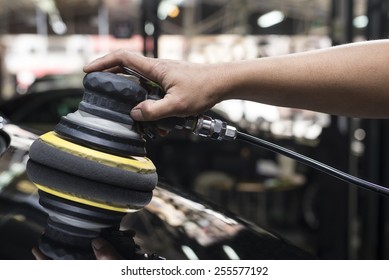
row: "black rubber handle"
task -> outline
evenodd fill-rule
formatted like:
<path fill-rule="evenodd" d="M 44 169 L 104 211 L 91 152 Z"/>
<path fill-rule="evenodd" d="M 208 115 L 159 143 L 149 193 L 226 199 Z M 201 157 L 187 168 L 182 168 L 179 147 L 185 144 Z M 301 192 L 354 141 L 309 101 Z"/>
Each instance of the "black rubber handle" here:
<path fill-rule="evenodd" d="M 133 121 L 129 114 L 132 108 L 147 98 L 148 94 L 147 90 L 135 81 L 128 79 L 127 77 L 107 72 L 93 72 L 85 75 L 83 82 L 85 87 L 83 98 L 79 106 L 80 110 L 108 119 L 132 125 Z"/>

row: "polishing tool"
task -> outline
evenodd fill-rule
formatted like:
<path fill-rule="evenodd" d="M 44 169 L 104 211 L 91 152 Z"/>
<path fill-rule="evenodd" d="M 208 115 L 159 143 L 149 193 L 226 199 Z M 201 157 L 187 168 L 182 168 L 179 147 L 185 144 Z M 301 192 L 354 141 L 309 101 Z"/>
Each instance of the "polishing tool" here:
<path fill-rule="evenodd" d="M 83 82 L 84 86 L 84 94 L 77 111 L 62 117 L 55 129 L 41 136 L 31 145 L 29 154 L 30 158 L 27 165 L 27 174 L 39 190 L 40 203 L 49 215 L 48 224 L 39 244 L 39 249 L 48 256 L 55 259 L 64 259 L 93 258 L 90 242 L 94 237 L 103 236 L 116 245 L 124 257 L 139 258 L 138 247 L 124 238 L 116 238 L 122 234 L 119 230 L 120 221 L 125 214 L 140 210 L 150 202 L 158 178 L 154 164 L 146 156 L 144 135 L 129 114 L 132 108 L 150 96 L 150 91 L 133 77 L 105 72 L 95 72 L 85 75 Z M 131 245 L 129 250 L 123 253 L 123 239 L 127 245 Z"/>

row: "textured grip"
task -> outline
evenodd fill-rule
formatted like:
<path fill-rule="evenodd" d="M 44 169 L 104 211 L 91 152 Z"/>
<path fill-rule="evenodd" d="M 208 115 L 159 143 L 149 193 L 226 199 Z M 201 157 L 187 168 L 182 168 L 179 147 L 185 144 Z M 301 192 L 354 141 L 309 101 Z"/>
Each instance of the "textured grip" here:
<path fill-rule="evenodd" d="M 79 105 L 79 109 L 81 110 L 100 117 L 127 124 L 132 125 L 133 121 L 129 114 L 132 108 L 147 98 L 147 91 L 140 85 L 136 82 L 129 79 L 123 76 L 107 72 L 93 72 L 85 75 L 83 82 L 85 87 L 83 98 Z"/>
<path fill-rule="evenodd" d="M 108 72 L 93 72 L 86 75 L 83 80 L 84 88 L 94 92 L 105 93 L 114 99 L 118 98 L 120 99 L 124 98 L 135 103 L 138 103 L 146 99 L 147 91 L 136 82 L 129 79 L 123 76 L 115 74 Z"/>

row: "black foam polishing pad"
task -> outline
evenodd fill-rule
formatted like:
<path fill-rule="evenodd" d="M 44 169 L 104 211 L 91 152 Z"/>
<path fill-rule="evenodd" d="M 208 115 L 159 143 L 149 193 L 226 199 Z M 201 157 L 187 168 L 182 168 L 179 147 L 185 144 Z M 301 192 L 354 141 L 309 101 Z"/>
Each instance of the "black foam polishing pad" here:
<path fill-rule="evenodd" d="M 150 194 L 155 187 L 158 179 L 154 164 L 148 158 L 142 157 L 130 157 L 126 158 L 91 149 L 71 142 L 61 138 L 55 132 L 50 132 L 43 135 L 31 145 L 29 154 L 30 160 L 44 166 L 57 171 L 82 178 L 95 183 L 91 183 L 86 187 L 79 188 L 75 187 L 71 187 L 70 179 L 58 189 L 62 192 L 75 196 L 79 195 L 88 200 L 93 201 L 97 200 L 109 204 L 121 204 L 128 200 L 133 204 L 132 198 L 136 199 L 139 206 L 150 200 Z M 46 185 L 51 182 L 45 182 Z"/>
<path fill-rule="evenodd" d="M 148 191 L 144 192 L 140 191 L 131 190 L 119 187 L 114 187 L 111 185 L 86 179 L 79 176 L 74 175 L 57 170 L 30 160 L 27 163 L 27 174 L 31 181 L 42 191 L 53 195 L 59 197 L 74 201 L 83 204 L 93 206 L 104 209 L 120 212 L 129 212 L 132 210 L 136 211 L 145 206 L 149 203 L 152 197 L 152 192 Z"/>

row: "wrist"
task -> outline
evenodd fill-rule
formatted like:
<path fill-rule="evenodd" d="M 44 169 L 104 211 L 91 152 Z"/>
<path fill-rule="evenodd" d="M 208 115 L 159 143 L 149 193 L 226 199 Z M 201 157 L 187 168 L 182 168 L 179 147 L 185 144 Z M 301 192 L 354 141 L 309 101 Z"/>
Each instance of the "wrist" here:
<path fill-rule="evenodd" d="M 242 77 L 240 77 L 239 70 L 237 69 L 238 63 L 222 63 L 211 65 L 211 74 L 207 75 L 210 82 L 210 90 L 215 97 L 215 104 L 224 100 L 239 98 L 238 95 L 240 86 L 242 83 Z"/>

